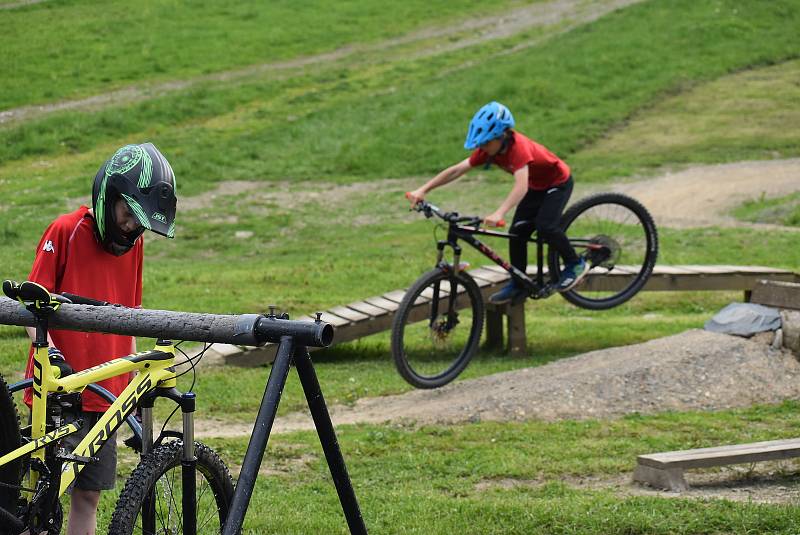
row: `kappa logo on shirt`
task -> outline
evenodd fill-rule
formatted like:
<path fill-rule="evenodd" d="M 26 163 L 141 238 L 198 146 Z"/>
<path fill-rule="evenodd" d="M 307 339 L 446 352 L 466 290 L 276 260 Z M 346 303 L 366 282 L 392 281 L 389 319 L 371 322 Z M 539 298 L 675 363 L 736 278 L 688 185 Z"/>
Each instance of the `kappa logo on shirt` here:
<path fill-rule="evenodd" d="M 46 252 L 54 253 L 55 251 L 52 240 L 47 240 L 44 245 L 42 249 L 45 253 Z"/>

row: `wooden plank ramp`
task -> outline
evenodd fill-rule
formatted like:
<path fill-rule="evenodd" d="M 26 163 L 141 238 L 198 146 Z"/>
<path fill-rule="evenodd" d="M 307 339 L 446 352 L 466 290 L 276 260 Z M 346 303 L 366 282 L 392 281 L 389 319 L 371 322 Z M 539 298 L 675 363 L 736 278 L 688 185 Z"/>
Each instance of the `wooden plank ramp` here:
<path fill-rule="evenodd" d="M 637 465 L 633 478 L 636 482 L 675 492 L 685 491 L 689 488 L 684 477 L 684 470 L 772 460 L 777 460 L 800 457 L 800 439 L 796 438 L 734 445 L 658 453 L 637 456 Z"/>
<path fill-rule="evenodd" d="M 691 265 L 661 266 L 657 265 L 643 291 L 673 291 L 734 290 L 745 291 L 746 297 L 761 279 L 782 282 L 800 282 L 800 277 L 791 271 L 761 266 Z M 405 288 L 322 311 L 321 319 L 332 324 L 335 329 L 334 344 L 353 340 L 389 329 L 397 309 L 405 293 Z M 236 346 L 222 347 L 217 352 L 227 364 L 250 366 L 271 363 L 277 347 L 269 345 L 261 348 L 241 348 L 237 351 Z M 633 271 L 629 266 L 617 266 L 610 272 L 598 268 L 592 271 L 581 287 L 585 290 L 614 290 L 623 287 L 630 281 Z M 486 265 L 467 271 L 472 274 L 485 300 L 509 280 L 508 273 L 496 265 Z M 431 297 L 422 295 L 411 314 L 421 318 L 425 311 L 424 305 Z M 309 316 L 299 316 L 291 319 L 314 320 Z M 535 274 L 535 265 L 528 268 L 528 274 Z M 457 302 L 465 303 L 460 297 Z"/>

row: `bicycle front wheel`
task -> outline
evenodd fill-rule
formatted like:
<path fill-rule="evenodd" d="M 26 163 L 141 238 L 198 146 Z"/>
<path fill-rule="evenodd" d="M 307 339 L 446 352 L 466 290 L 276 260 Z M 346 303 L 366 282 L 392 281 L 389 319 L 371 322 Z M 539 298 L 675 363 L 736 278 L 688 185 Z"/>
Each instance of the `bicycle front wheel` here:
<path fill-rule="evenodd" d="M 568 209 L 562 217 L 561 224 L 577 253 L 586 260 L 590 270 L 586 280 L 572 290 L 561 294 L 568 301 L 582 308 L 597 310 L 612 308 L 625 302 L 641 290 L 652 273 L 658 253 L 658 239 L 655 224 L 649 212 L 636 200 L 623 194 L 611 193 L 602 193 L 583 198 Z M 551 273 L 560 274 L 563 264 L 557 252 L 551 247 L 549 251 L 548 263 Z"/>
<path fill-rule="evenodd" d="M 109 527 L 109 533 L 122 535 L 139 534 L 183 534 L 184 512 L 182 507 L 183 485 L 181 459 L 184 442 L 178 440 L 161 444 L 144 457 L 128 479 L 120 496 Z M 233 496 L 233 482 L 225 464 L 211 448 L 196 441 L 195 445 L 196 467 L 196 534 L 218 535 L 222 530 Z"/>
<path fill-rule="evenodd" d="M 418 388 L 437 388 L 454 380 L 466 367 L 478 348 L 484 317 L 484 306 L 480 290 L 472 277 L 463 272 L 455 273 L 448 267 L 431 270 L 418 279 L 406 292 L 393 321 L 391 341 L 392 354 L 399 373 L 408 382 Z"/>

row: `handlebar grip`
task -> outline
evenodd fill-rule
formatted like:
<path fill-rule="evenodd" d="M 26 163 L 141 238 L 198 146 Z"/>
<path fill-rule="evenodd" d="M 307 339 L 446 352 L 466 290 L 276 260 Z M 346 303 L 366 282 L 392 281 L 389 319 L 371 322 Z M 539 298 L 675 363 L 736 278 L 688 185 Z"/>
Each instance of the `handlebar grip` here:
<path fill-rule="evenodd" d="M 506 221 L 504 220 L 499 220 L 496 226 L 499 227 L 505 227 L 506 225 Z"/>
<path fill-rule="evenodd" d="M 74 304 L 88 305 L 95 306 L 110 306 L 111 303 L 104 301 L 98 300 L 69 293 L 62 292 L 62 296 L 70 300 Z"/>

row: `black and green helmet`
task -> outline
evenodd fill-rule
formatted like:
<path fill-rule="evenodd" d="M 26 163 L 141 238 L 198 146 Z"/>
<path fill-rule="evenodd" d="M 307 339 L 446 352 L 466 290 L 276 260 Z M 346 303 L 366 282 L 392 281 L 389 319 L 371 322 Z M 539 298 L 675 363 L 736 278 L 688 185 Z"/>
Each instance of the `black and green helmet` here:
<path fill-rule="evenodd" d="M 176 183 L 174 173 L 168 161 L 151 142 L 137 145 L 127 145 L 121 148 L 99 169 L 94 181 L 92 199 L 98 237 L 106 250 L 117 255 L 123 254 L 129 250 L 144 230 L 149 230 L 170 238 L 174 238 L 176 206 Z M 141 228 L 132 235 L 122 233 L 115 221 L 114 203 L 121 198 L 126 202 L 129 210 L 139 221 Z"/>

